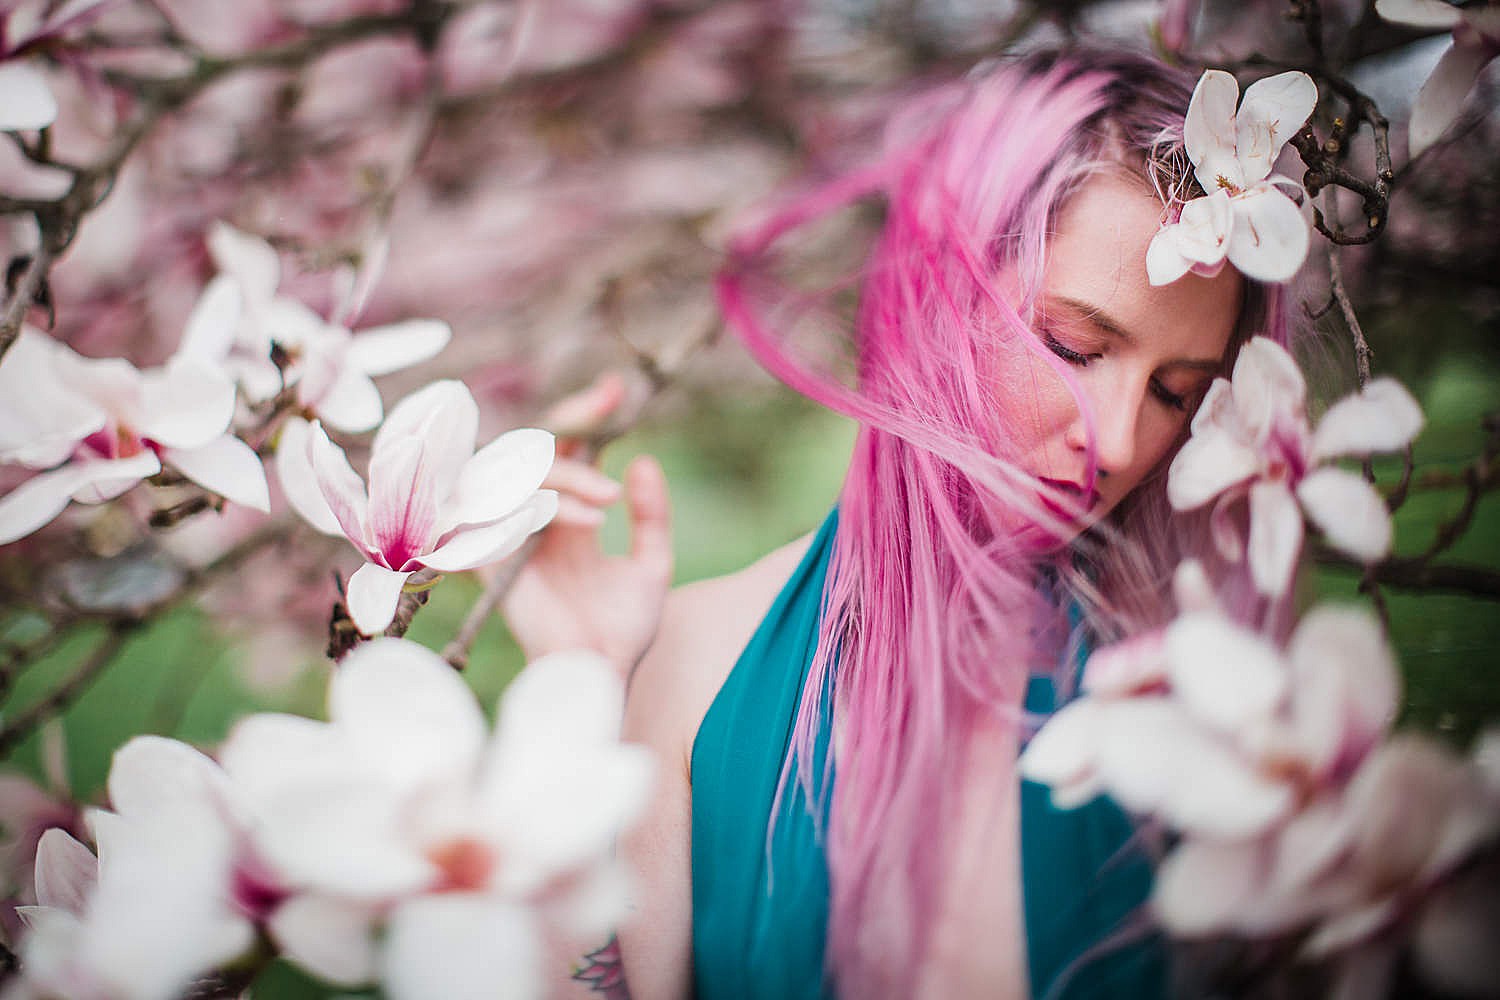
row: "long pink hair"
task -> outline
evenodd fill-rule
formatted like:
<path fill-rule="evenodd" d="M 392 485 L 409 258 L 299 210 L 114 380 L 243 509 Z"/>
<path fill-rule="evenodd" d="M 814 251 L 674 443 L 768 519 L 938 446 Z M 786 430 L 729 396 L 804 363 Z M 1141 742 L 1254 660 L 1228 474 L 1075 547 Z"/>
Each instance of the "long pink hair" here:
<path fill-rule="evenodd" d="M 1035 538 L 1067 529 L 1036 500 L 1036 480 L 1017 468 L 1014 430 L 998 418 L 995 372 L 1025 352 L 1059 372 L 1090 417 L 1069 369 L 1042 344 L 1028 322 L 1061 205 L 1089 176 L 1102 170 L 1131 171 L 1162 194 L 1165 209 L 1195 194 L 1180 139 L 1193 79 L 1137 56 L 1072 51 L 1003 62 L 927 91 L 893 119 L 883 149 L 863 166 L 792 198 L 736 238 L 717 286 L 729 323 L 766 368 L 791 387 L 862 423 L 843 490 L 819 639 L 783 779 L 802 782 L 812 803 L 832 800 L 826 839 L 832 891 L 828 956 L 839 994 L 853 997 L 910 995 L 937 921 L 960 760 L 979 726 L 1022 728 L 1025 685 L 1032 674 L 1052 674 L 1067 691 L 1077 643 L 1104 641 L 1163 620 L 1171 611 L 1164 582 L 1196 533 L 1169 530 L 1163 470 L 1152 476 L 1104 523 L 1066 548 L 1038 546 Z M 772 246 L 794 230 L 866 200 L 882 205 L 885 221 L 861 276 L 855 324 L 857 372 L 852 384 L 787 335 L 802 301 L 771 276 Z M 1254 332 L 1287 339 L 1281 296 L 1249 282 L 1234 347 Z M 809 771 L 820 722 L 831 711 L 837 722 L 837 783 Z M 1013 759 L 992 762 L 997 797 L 1015 781 Z M 1020 283 L 1018 302 L 1000 296 L 995 277 L 1004 269 Z"/>

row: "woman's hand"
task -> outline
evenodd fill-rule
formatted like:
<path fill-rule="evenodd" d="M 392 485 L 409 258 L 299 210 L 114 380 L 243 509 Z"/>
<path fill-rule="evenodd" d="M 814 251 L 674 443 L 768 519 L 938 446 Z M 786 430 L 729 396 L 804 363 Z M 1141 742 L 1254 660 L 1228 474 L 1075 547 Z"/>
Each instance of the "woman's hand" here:
<path fill-rule="evenodd" d="M 598 534 L 606 508 L 621 499 L 622 487 L 586 461 L 577 438 L 559 437 L 558 456 L 544 486 L 560 492 L 558 515 L 542 534 L 536 549 L 507 594 L 501 608 L 528 661 L 563 648 L 589 648 L 606 656 L 628 677 L 655 637 L 672 571 L 670 506 L 664 474 L 651 456 L 639 456 L 625 469 L 623 494 L 630 522 L 631 540 L 627 555 L 611 556 L 602 551 Z M 566 433 L 596 428 L 622 405 L 627 387 L 618 376 L 605 375 L 587 389 L 558 403 L 544 423 Z"/>

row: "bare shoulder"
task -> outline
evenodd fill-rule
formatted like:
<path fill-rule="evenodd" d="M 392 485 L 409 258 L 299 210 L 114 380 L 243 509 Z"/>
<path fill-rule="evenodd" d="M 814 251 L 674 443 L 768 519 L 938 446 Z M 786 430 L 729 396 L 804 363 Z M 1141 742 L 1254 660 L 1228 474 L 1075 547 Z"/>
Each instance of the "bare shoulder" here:
<path fill-rule="evenodd" d="M 807 550 L 813 534 L 809 533 L 779 548 L 739 571 L 677 587 L 667 598 L 659 633 L 632 680 L 630 700 L 639 702 L 635 711 L 627 710 L 627 737 L 655 744 L 660 749 L 674 748 L 686 755 L 701 720 L 749 639 Z"/>

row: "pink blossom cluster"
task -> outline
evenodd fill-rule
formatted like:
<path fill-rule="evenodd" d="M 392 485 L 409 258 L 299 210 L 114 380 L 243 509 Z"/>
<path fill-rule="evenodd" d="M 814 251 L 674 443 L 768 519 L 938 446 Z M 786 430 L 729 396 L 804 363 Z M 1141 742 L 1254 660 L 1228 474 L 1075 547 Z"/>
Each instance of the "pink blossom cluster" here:
<path fill-rule="evenodd" d="M 542 996 L 541 951 L 550 932 L 604 934 L 622 914 L 627 883 L 610 854 L 613 840 L 644 808 L 654 764 L 645 748 L 618 743 L 624 688 L 611 666 L 591 653 L 558 653 L 532 663 L 507 687 L 492 736 L 470 689 L 437 654 L 406 640 L 384 639 L 350 653 L 329 687 L 327 721 L 273 714 L 246 716 L 235 726 L 215 761 L 186 744 L 155 736 L 136 737 L 117 752 L 107 781 L 111 808 L 91 810 L 85 818 L 98 854 L 59 828 L 42 834 L 36 863 L 36 905 L 22 908 L 22 980 L 8 988 L 8 998 L 65 996 L 79 1000 L 168 1000 L 194 981 L 239 961 L 264 961 L 256 940 L 268 941 L 276 953 L 330 983 L 355 987 L 377 982 L 393 999 L 492 997 L 497 983 L 512 997 Z"/>

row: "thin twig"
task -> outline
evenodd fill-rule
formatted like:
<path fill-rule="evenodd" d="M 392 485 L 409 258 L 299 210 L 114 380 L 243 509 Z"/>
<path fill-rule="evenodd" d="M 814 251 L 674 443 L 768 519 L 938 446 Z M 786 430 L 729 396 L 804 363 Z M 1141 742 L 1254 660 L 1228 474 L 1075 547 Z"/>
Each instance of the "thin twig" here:
<path fill-rule="evenodd" d="M 462 671 L 466 668 L 472 647 L 482 629 L 495 609 L 512 587 L 517 577 L 541 541 L 541 534 L 537 533 L 528 538 L 519 550 L 498 567 L 467 614 L 457 634 L 444 648 L 442 656 L 454 669 Z"/>

